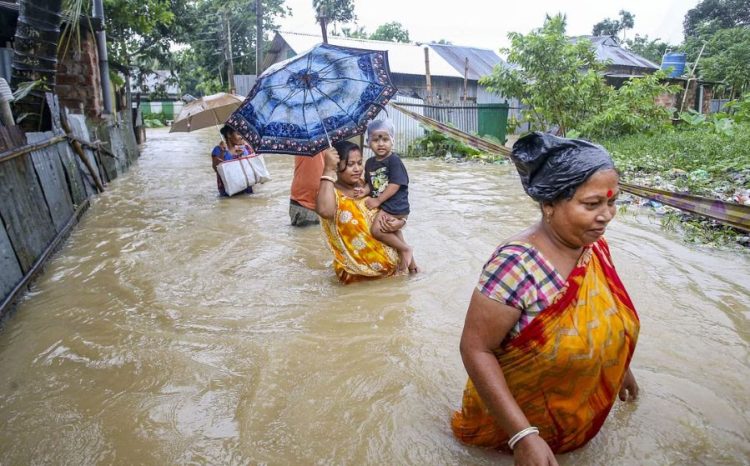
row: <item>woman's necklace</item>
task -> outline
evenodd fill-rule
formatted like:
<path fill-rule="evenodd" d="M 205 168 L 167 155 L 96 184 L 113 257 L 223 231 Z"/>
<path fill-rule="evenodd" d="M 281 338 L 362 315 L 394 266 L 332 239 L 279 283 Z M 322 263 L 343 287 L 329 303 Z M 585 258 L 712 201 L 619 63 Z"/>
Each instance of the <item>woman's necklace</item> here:
<path fill-rule="evenodd" d="M 338 181 L 334 182 L 334 186 L 342 192 L 348 197 L 353 197 L 353 188 L 348 186 L 344 185 Z"/>

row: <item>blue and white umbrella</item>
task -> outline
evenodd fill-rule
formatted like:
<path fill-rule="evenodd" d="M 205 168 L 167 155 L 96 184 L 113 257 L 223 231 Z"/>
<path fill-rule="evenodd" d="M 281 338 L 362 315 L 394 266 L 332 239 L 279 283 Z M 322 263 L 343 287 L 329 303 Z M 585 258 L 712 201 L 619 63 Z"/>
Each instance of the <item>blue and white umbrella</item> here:
<path fill-rule="evenodd" d="M 391 82 L 387 52 L 319 44 L 310 51 L 274 65 L 263 72 L 243 103 L 227 120 L 227 124 L 235 129 L 260 153 L 282 153 L 300 155 L 314 155 L 333 143 L 363 133 L 369 120 L 373 119 L 398 91 Z"/>

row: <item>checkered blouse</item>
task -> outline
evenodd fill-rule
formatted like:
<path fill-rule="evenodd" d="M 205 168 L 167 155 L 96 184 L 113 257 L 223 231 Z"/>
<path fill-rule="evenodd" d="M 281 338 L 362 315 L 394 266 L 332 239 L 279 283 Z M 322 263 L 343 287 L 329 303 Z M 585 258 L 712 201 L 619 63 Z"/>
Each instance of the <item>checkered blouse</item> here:
<path fill-rule="evenodd" d="M 521 310 L 521 315 L 518 321 L 509 333 L 508 338 L 513 338 L 526 326 L 544 309 L 549 306 L 553 298 L 564 286 L 565 280 L 541 254 L 538 250 L 528 243 L 516 242 L 511 242 L 499 246 L 485 265 L 481 274 L 477 288 L 484 295 L 499 302 Z"/>

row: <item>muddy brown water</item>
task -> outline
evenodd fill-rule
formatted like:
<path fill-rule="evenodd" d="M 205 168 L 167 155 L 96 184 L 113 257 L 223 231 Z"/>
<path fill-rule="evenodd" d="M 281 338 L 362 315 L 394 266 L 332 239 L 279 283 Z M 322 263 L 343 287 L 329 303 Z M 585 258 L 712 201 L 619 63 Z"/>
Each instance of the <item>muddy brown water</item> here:
<path fill-rule="evenodd" d="M 218 199 L 208 153 L 216 139 L 212 130 L 172 135 L 163 130 L 151 130 L 140 161 L 93 203 L 90 211 L 0 331 L 0 465 L 53 464 L 88 465 L 101 464 L 382 464 L 511 465 L 509 456 L 461 445 L 450 435 L 449 416 L 459 403 L 466 376 L 457 348 L 468 300 L 484 262 L 500 240 L 536 220 L 538 213 L 509 166 L 451 164 L 438 161 L 407 161 L 413 210 L 405 233 L 424 272 L 417 276 L 344 286 L 336 282 L 319 228 L 293 229 L 287 214 L 292 157 L 270 156 L 266 160 L 274 179 L 251 196 Z M 643 327 L 632 367 L 641 386 L 641 399 L 629 405 L 618 402 L 599 435 L 583 449 L 558 457 L 562 465 L 750 464 L 750 254 L 686 245 L 647 215 L 623 215 L 614 221 L 607 233 L 618 269 L 639 311 Z"/>

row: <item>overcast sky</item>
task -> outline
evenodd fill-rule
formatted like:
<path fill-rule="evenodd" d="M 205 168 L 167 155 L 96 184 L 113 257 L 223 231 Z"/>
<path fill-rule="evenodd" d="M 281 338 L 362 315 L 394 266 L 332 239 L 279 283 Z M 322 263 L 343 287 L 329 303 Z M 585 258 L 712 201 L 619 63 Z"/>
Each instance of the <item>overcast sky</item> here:
<path fill-rule="evenodd" d="M 618 12 L 623 9 L 635 14 L 635 28 L 627 32 L 627 38 L 636 35 L 648 35 L 650 39 L 659 38 L 671 44 L 679 44 L 682 40 L 682 23 L 685 13 L 701 0 L 527 0 L 510 2 L 501 0 L 464 0 L 445 2 L 430 0 L 354 0 L 358 25 L 365 27 L 366 33 L 372 33 L 379 25 L 393 21 L 400 22 L 408 31 L 412 42 L 427 42 L 445 39 L 456 45 L 473 46 L 495 50 L 508 45 L 507 32 L 526 33 L 543 24 L 545 14 L 566 13 L 568 22 L 567 35 L 589 35 L 594 24 L 605 18 L 618 18 Z M 320 34 L 320 29 L 315 24 L 312 0 L 286 0 L 285 4 L 292 9 L 292 17 L 280 20 L 281 30 L 293 32 L 307 32 Z"/>

